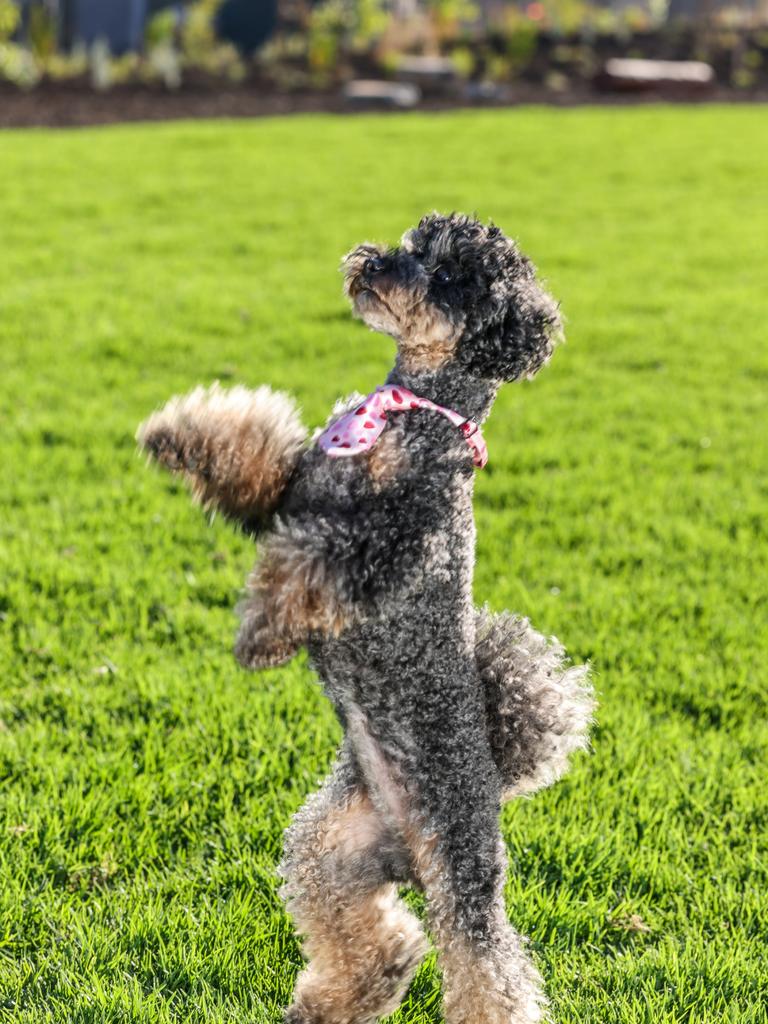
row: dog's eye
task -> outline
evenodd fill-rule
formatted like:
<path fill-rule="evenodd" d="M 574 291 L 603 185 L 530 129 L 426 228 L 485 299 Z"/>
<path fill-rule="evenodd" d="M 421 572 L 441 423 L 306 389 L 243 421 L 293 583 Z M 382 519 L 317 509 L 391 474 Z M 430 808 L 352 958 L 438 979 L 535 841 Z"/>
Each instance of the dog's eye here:
<path fill-rule="evenodd" d="M 450 268 L 443 266 L 439 266 L 434 272 L 434 279 L 439 283 L 445 285 L 450 284 L 453 279 L 453 274 Z"/>

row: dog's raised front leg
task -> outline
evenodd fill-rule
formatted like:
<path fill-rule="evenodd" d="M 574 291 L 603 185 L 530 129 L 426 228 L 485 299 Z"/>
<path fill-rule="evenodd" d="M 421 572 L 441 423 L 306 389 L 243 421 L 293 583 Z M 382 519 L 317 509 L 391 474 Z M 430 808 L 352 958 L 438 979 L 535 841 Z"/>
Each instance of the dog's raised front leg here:
<path fill-rule="evenodd" d="M 300 455 L 307 433 L 298 416 L 295 405 L 289 397 L 263 386 L 253 391 L 239 386 L 227 391 L 214 384 L 210 389 L 198 388 L 185 396 L 173 398 L 139 427 L 137 437 L 140 447 L 169 470 L 183 474 L 196 500 L 204 506 L 221 512 L 252 535 L 267 527 L 277 507 Z"/>
<path fill-rule="evenodd" d="M 242 622 L 235 649 L 238 660 L 247 668 L 263 668 L 264 646 L 281 641 L 294 646 L 303 644 L 312 636 L 337 636 L 352 623 L 365 619 L 420 559 L 423 527 L 418 517 L 406 520 L 399 506 L 394 514 L 383 498 L 377 496 L 357 503 L 354 512 L 281 516 L 263 546 L 262 553 L 249 580 L 247 596 L 240 609 Z M 408 543 L 398 543 L 399 534 L 408 531 Z"/>
<path fill-rule="evenodd" d="M 418 922 L 397 896 L 394 879 L 404 880 L 408 858 L 400 843 L 392 837 L 369 798 L 347 750 L 343 752 L 333 772 L 323 786 L 297 814 L 286 833 L 284 858 L 280 869 L 285 879 L 284 894 L 298 931 L 304 936 L 304 951 L 310 962 L 297 981 L 292 1007 L 285 1013 L 288 1024 L 368 1024 L 396 1009 L 427 946 Z"/>
<path fill-rule="evenodd" d="M 314 529 L 312 522 L 306 530 L 295 523 L 289 526 L 279 523 L 263 545 L 261 556 L 248 580 L 247 594 L 239 609 L 241 622 L 235 647 L 236 658 L 244 667 L 254 670 L 281 663 L 281 650 L 294 651 L 313 634 L 336 635 L 351 621 L 356 612 L 351 596 L 345 589 L 343 576 L 322 531 Z"/>

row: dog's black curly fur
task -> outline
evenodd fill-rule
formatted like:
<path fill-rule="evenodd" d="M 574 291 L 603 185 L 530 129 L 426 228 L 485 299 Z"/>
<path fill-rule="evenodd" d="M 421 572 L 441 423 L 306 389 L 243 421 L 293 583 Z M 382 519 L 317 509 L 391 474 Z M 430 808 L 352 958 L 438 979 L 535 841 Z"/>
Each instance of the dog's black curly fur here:
<path fill-rule="evenodd" d="M 444 311 L 462 330 L 456 356 L 456 367 L 470 375 L 494 382 L 515 380 L 536 373 L 550 357 L 561 325 L 557 305 L 537 282 L 533 265 L 494 225 L 486 226 L 465 216 L 439 217 L 430 216 L 423 219 L 415 230 L 406 235 L 402 250 L 393 254 L 397 268 L 407 263 L 415 280 L 423 279 L 427 300 Z"/>
<path fill-rule="evenodd" d="M 472 599 L 474 548 L 472 457 L 460 431 L 438 413 L 418 408 L 392 416 L 379 442 L 367 453 L 333 460 L 315 444 L 303 445 L 301 428 L 286 398 L 279 410 L 239 389 L 193 393 L 152 417 L 139 433 L 143 446 L 173 468 L 182 469 L 203 498 L 240 522 L 267 529 L 243 613 L 236 654 L 250 668 L 281 663 L 304 644 L 346 731 L 343 751 L 325 786 L 296 817 L 287 835 L 283 869 L 290 906 L 305 937 L 310 964 L 299 980 L 288 1020 L 300 1024 L 362 1024 L 394 1010 L 425 947 L 418 924 L 397 899 L 394 882 L 422 886 L 445 977 L 445 1012 L 449 1024 L 516 1024 L 540 1019 L 544 1002 L 537 974 L 505 917 L 502 898 L 505 860 L 497 819 L 502 799 L 546 785 L 565 771 L 570 753 L 585 745 L 592 703 L 583 668 L 565 668 L 562 647 L 548 643 L 523 620 L 474 610 Z M 398 356 L 387 381 L 478 421 L 486 419 L 500 384 L 534 375 L 549 358 L 561 326 L 556 305 L 537 281 L 533 266 L 500 230 L 464 216 L 427 216 L 393 249 L 361 245 L 344 260 L 345 287 L 358 317 L 397 338 Z M 255 477 L 260 485 L 249 499 L 242 496 L 243 481 Z M 363 401 L 356 396 L 333 411 L 333 418 Z M 271 450 L 274 472 L 260 455 Z"/>

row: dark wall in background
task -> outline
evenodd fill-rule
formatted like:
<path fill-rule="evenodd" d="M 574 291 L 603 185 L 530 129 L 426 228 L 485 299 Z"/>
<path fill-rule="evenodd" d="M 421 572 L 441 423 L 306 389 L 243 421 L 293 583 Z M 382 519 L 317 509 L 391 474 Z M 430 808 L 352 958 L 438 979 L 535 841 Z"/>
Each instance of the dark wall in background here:
<path fill-rule="evenodd" d="M 113 53 L 117 54 L 141 48 L 147 19 L 160 10 L 169 7 L 177 7 L 181 13 L 185 5 L 184 0 L 59 0 L 57 7 L 60 44 L 67 50 L 80 41 L 90 46 L 96 39 L 106 39 Z M 278 19 L 278 0 L 225 0 L 216 16 L 216 31 L 220 38 L 233 43 L 243 54 L 250 55 L 274 33 Z M 24 6 L 28 8 L 31 0 L 26 0 Z"/>
<path fill-rule="evenodd" d="M 216 29 L 218 37 L 233 43 L 244 55 L 250 55 L 271 36 L 277 26 L 278 0 L 225 0 L 217 13 L 216 22 Z"/>
<path fill-rule="evenodd" d="M 67 49 L 79 41 L 89 45 L 99 39 L 105 39 L 113 53 L 118 54 L 141 47 L 148 10 L 147 0 L 59 0 L 60 42 Z"/>

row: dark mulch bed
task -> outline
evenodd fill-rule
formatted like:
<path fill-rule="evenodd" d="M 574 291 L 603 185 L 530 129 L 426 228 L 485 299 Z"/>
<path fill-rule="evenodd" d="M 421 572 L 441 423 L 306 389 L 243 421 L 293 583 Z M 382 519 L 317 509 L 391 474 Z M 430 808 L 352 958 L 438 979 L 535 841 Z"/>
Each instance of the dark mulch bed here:
<path fill-rule="evenodd" d="M 55 126 L 84 126 L 121 122 L 195 118 L 246 118 L 310 112 L 329 112 L 350 113 L 353 109 L 336 93 L 311 92 L 284 94 L 253 87 L 192 89 L 186 88 L 176 92 L 134 86 L 116 88 L 106 93 L 43 84 L 27 93 L 8 87 L 0 87 L 0 127 Z M 522 83 L 512 87 L 495 100 L 472 101 L 456 96 L 428 97 L 416 108 L 422 110 L 444 110 L 459 107 L 486 107 L 536 103 L 561 106 L 592 104 L 633 104 L 663 101 L 696 103 L 709 102 L 768 102 L 768 90 L 740 91 L 718 87 L 701 96 L 682 93 L 648 92 L 624 94 L 603 93 L 584 83 L 560 94 L 535 85 Z"/>

